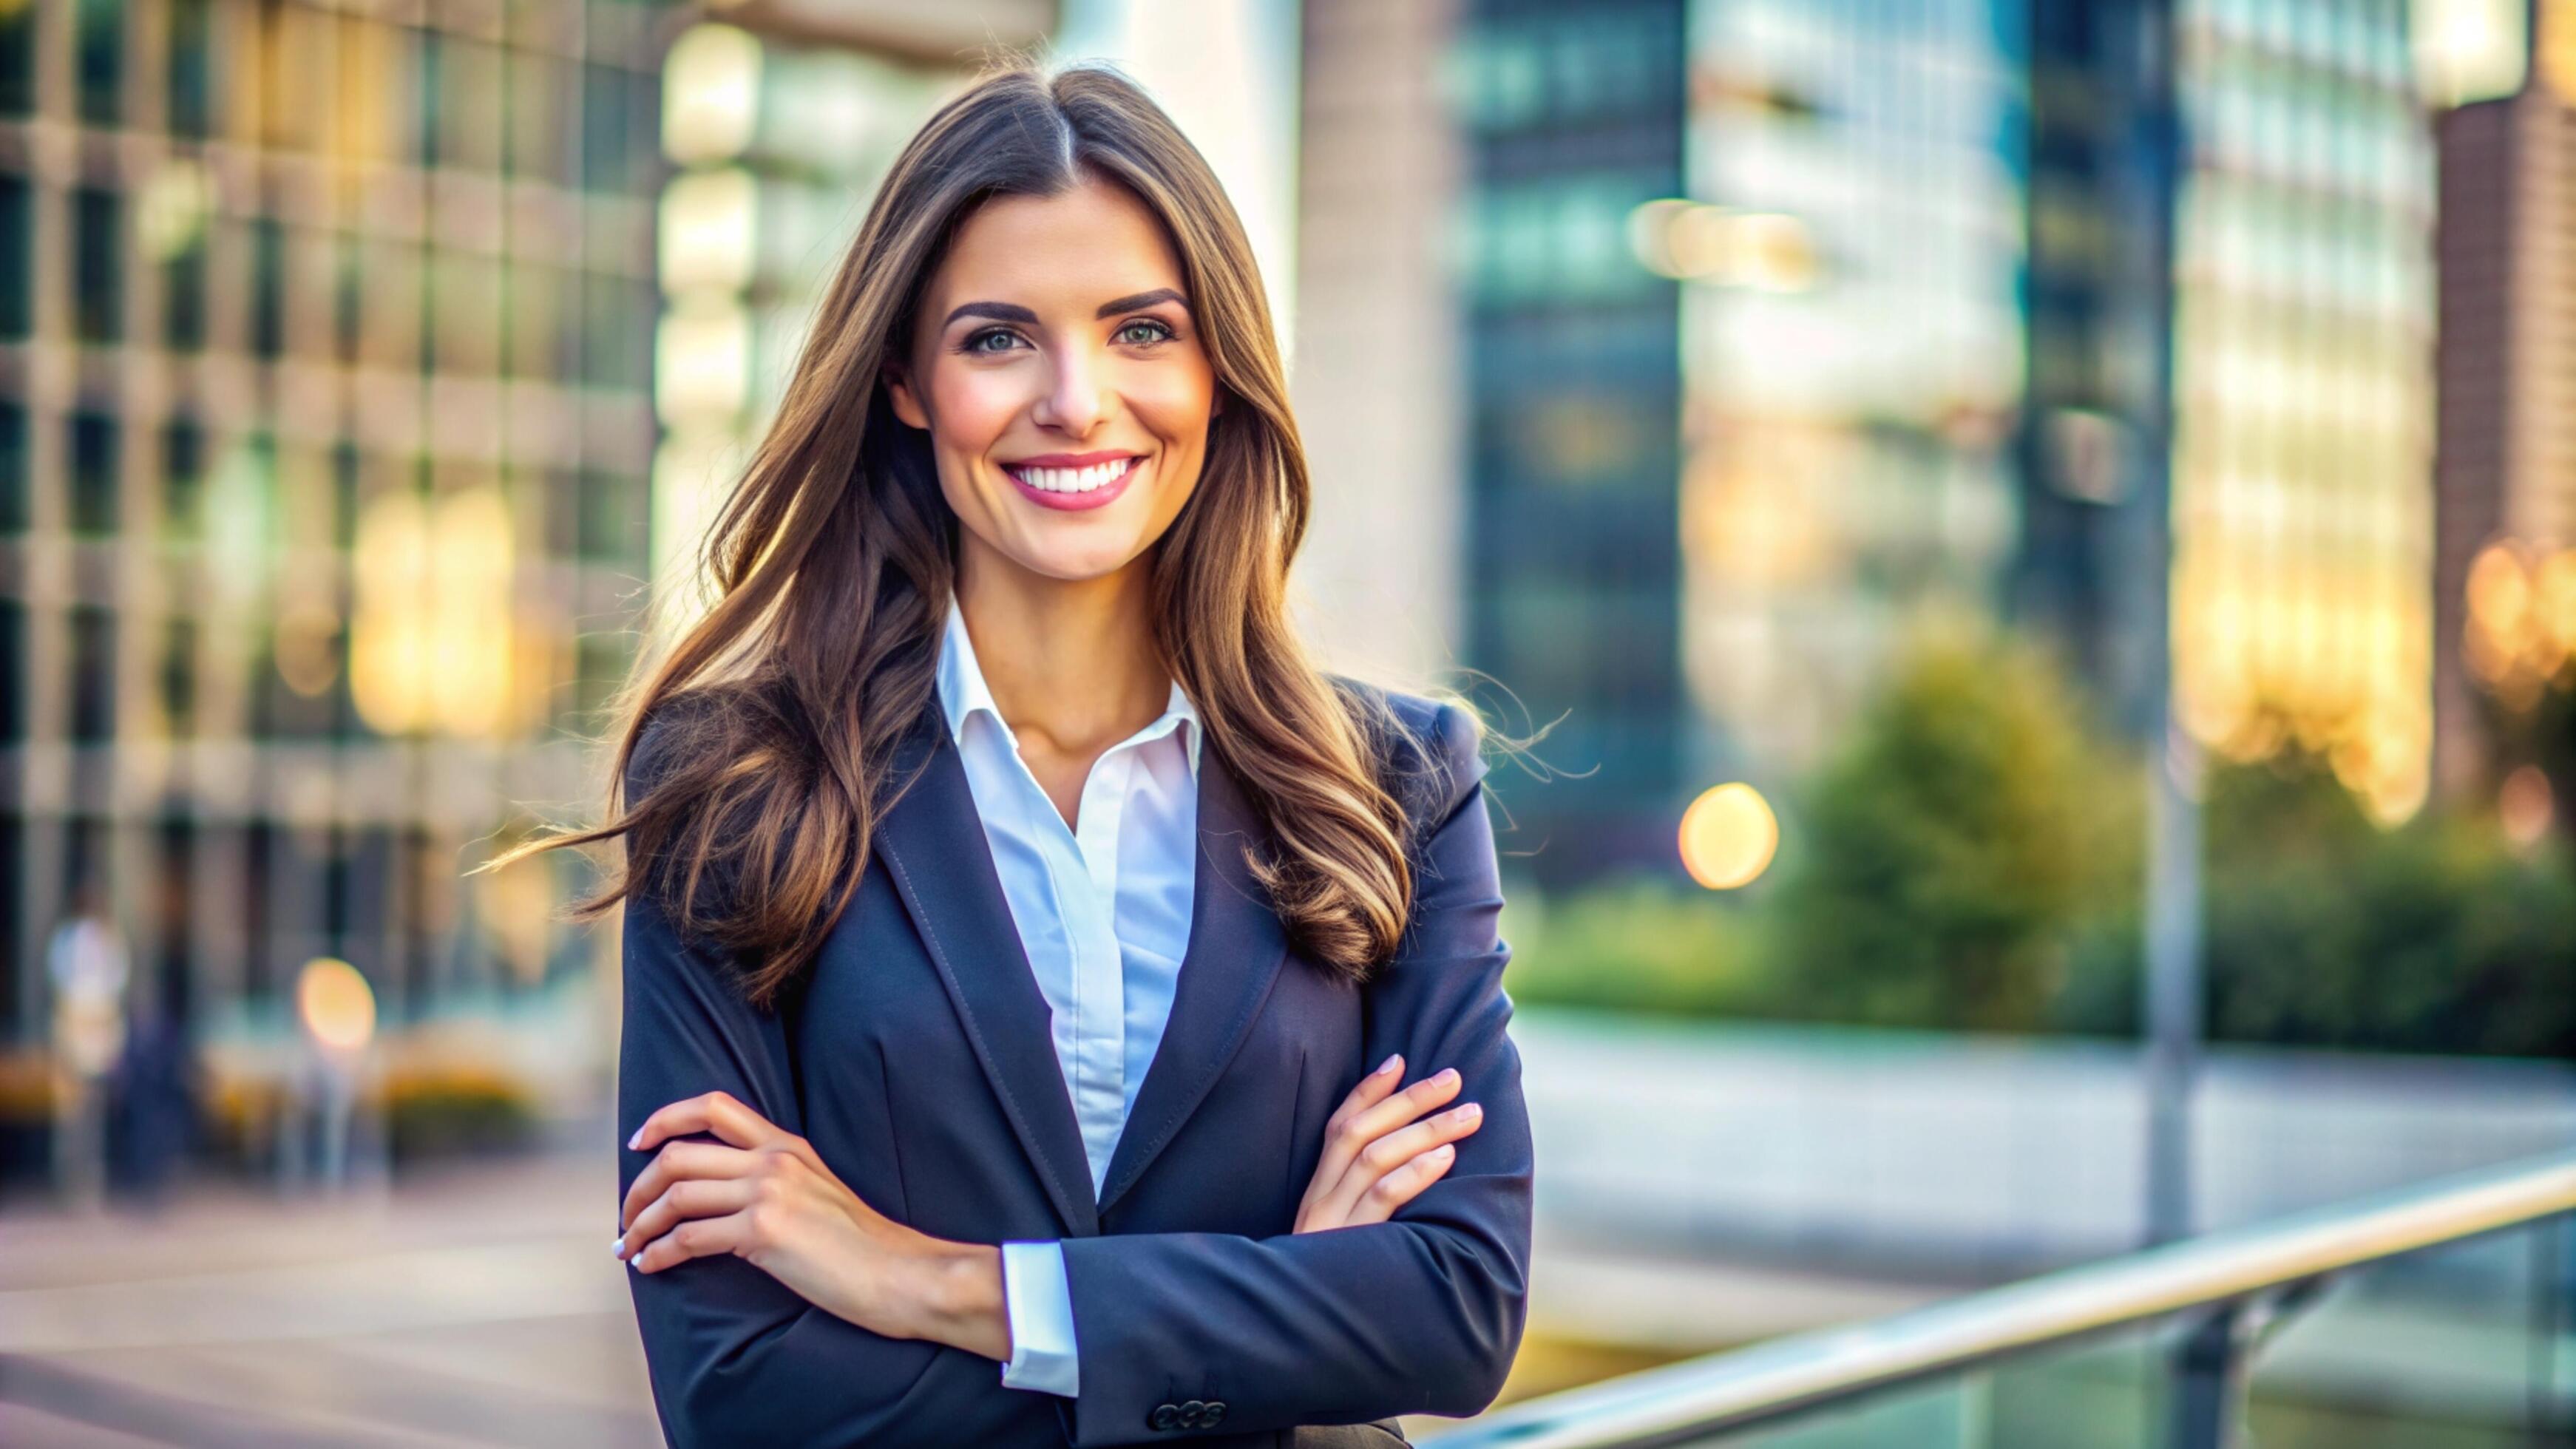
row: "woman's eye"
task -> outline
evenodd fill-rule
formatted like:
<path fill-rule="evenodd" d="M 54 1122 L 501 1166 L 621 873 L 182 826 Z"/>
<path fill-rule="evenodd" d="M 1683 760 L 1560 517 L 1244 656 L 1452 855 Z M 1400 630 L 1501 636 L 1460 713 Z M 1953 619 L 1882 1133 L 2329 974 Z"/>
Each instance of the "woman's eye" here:
<path fill-rule="evenodd" d="M 1169 339 L 1175 335 L 1167 325 L 1150 319 L 1139 319 L 1120 328 L 1119 337 L 1139 345 L 1145 345 Z M 1141 331 L 1143 335 L 1134 335 Z"/>
<path fill-rule="evenodd" d="M 988 341 L 998 340 L 1006 344 L 1016 342 L 1016 336 L 1004 329 L 988 329 L 969 336 L 963 345 L 963 350 L 971 353 L 984 352 L 996 352 L 1008 350 L 1007 346 L 987 346 Z"/>

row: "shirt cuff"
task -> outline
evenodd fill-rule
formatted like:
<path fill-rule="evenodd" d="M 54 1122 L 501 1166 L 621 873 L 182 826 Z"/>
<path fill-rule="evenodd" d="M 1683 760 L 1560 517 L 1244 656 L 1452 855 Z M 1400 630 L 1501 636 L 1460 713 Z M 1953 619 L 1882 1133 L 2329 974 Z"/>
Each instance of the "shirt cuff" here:
<path fill-rule="evenodd" d="M 1001 1375 L 1004 1386 L 1078 1397 L 1078 1366 L 1068 1278 L 1059 1241 L 1026 1241 L 1001 1244 L 1006 1314 L 1014 1347 Z"/>

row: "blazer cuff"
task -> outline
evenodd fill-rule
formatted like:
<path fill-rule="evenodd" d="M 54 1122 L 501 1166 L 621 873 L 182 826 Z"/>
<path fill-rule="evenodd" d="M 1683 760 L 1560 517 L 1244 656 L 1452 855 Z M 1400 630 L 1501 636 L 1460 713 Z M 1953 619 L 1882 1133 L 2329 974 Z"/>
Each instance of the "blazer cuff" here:
<path fill-rule="evenodd" d="M 1018 1241 L 1001 1243 L 1006 1314 L 1013 1341 L 1012 1355 L 1001 1371 L 1004 1386 L 1071 1397 L 1078 1396 L 1079 1378 L 1069 1282 L 1059 1241 Z"/>

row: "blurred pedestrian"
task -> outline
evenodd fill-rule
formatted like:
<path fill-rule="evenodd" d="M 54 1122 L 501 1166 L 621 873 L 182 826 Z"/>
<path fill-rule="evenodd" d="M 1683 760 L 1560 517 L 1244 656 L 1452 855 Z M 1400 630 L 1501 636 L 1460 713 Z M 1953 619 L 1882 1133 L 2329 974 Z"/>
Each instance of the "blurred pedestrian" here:
<path fill-rule="evenodd" d="M 74 889 L 70 912 L 48 940 L 47 959 L 54 1000 L 53 1033 L 55 1127 L 53 1140 L 55 1181 L 65 1201 L 76 1208 L 95 1208 L 104 1197 L 108 1075 L 123 1053 L 127 1028 L 125 994 L 130 973 L 128 952 L 95 878 L 87 876 Z"/>
<path fill-rule="evenodd" d="M 126 1035 L 124 1052 L 114 1072 L 112 1093 L 118 1161 L 117 1186 L 142 1206 L 156 1210 L 164 1204 L 170 1182 L 187 1149 L 195 1120 L 196 1097 L 185 1023 L 166 1001 L 155 1005 L 148 995 L 137 998 L 137 1009 Z"/>

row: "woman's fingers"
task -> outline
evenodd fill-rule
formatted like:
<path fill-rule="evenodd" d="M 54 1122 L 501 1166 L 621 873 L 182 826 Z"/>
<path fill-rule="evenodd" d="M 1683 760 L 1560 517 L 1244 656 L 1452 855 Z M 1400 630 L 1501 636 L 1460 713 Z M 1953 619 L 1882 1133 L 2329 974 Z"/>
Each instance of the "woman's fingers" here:
<path fill-rule="evenodd" d="M 1345 1225 L 1382 1222 L 1444 1174 L 1455 1161 L 1455 1146 L 1445 1143 L 1419 1154 L 1400 1167 L 1382 1177 L 1360 1197 L 1345 1220 Z"/>
<path fill-rule="evenodd" d="M 639 1251 L 684 1220 L 721 1215 L 747 1207 L 760 1196 L 760 1184 L 748 1178 L 717 1179 L 699 1178 L 676 1181 L 638 1214 L 616 1243 L 616 1255 L 633 1262 Z"/>
<path fill-rule="evenodd" d="M 1359 1148 L 1350 1166 L 1323 1196 L 1321 1217 L 1326 1221 L 1351 1221 L 1354 1210 L 1384 1180 L 1428 1152 L 1470 1134 L 1481 1125 L 1481 1106 L 1471 1102 L 1452 1107 L 1411 1125 L 1390 1130 Z"/>
<path fill-rule="evenodd" d="M 1328 1123 L 1328 1129 L 1364 1111 L 1389 1095 L 1401 1080 L 1402 1056 L 1398 1053 L 1391 1055 L 1353 1087 Z"/>
<path fill-rule="evenodd" d="M 629 1266 L 641 1272 L 652 1273 L 695 1257 L 719 1256 L 732 1253 L 751 1236 L 749 1208 L 718 1216 L 689 1218 L 681 1221 L 628 1257 Z"/>
<path fill-rule="evenodd" d="M 628 1141 L 630 1150 L 649 1150 L 667 1138 L 707 1131 L 736 1147 L 748 1149 L 763 1146 L 787 1134 L 731 1095 L 720 1090 L 670 1103 L 651 1114 Z"/>
<path fill-rule="evenodd" d="M 1347 1135 L 1354 1142 L 1364 1145 L 1450 1101 L 1460 1089 L 1462 1078 L 1453 1066 L 1424 1079 L 1357 1114 L 1350 1123 Z"/>
<path fill-rule="evenodd" d="M 1403 1060 L 1400 1053 L 1391 1055 L 1353 1087 L 1325 1124 L 1325 1150 L 1311 1184 L 1316 1190 L 1331 1185 L 1347 1165 L 1351 1152 L 1349 1133 L 1353 1122 L 1392 1094 L 1401 1079 Z"/>
<path fill-rule="evenodd" d="M 1347 1115 L 1339 1114 L 1327 1124 L 1325 1148 L 1310 1183 L 1310 1196 L 1336 1198 L 1346 1204 L 1368 1185 L 1363 1181 L 1342 1192 L 1342 1186 L 1363 1151 L 1379 1138 L 1447 1102 L 1460 1089 L 1460 1077 L 1452 1067 Z"/>
<path fill-rule="evenodd" d="M 758 1166 L 756 1153 L 712 1143 L 681 1141 L 666 1143 L 632 1183 L 622 1202 L 619 1220 L 621 1233 L 629 1229 L 644 1209 L 677 1181 L 688 1179 L 734 1179 L 749 1175 Z"/>
<path fill-rule="evenodd" d="M 1362 1166 L 1372 1168 L 1371 1177 L 1379 1180 L 1430 1151 L 1469 1135 L 1481 1125 L 1481 1105 L 1470 1101 L 1435 1114 L 1422 1121 L 1387 1134 L 1361 1153 Z"/>

